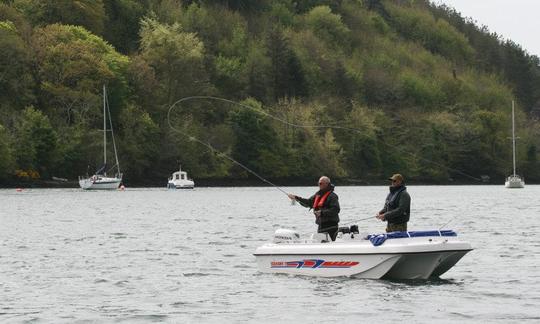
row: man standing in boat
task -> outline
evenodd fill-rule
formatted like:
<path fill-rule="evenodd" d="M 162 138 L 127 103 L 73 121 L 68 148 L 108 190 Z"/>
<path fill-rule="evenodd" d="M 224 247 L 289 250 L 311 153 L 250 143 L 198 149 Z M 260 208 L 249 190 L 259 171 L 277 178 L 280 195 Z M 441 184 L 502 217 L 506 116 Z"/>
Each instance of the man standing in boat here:
<path fill-rule="evenodd" d="M 294 201 L 298 201 L 303 206 L 312 209 L 315 216 L 315 221 L 318 226 L 318 233 L 328 233 L 333 241 L 335 240 L 338 231 L 339 215 L 340 209 L 338 197 L 334 192 L 334 187 L 331 183 L 330 179 L 326 176 L 322 176 L 319 180 L 318 184 L 319 186 L 319 191 L 309 198 L 303 198 L 292 194 L 288 194 L 289 198 Z"/>
<path fill-rule="evenodd" d="M 407 222 L 409 221 L 410 213 L 410 205 L 411 199 L 404 184 L 404 177 L 400 174 L 395 174 L 388 179 L 392 182 L 390 188 L 390 192 L 387 196 L 383 209 L 378 213 L 377 218 L 383 221 L 387 221 L 387 225 L 386 232 L 403 231 L 407 231 Z"/>

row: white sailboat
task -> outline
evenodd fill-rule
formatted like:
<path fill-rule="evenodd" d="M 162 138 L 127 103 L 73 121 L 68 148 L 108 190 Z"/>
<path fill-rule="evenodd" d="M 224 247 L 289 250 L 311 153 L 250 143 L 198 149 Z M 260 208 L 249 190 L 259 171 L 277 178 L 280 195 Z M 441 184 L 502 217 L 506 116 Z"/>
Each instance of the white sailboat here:
<path fill-rule="evenodd" d="M 122 175 L 120 168 L 113 130 L 111 117 L 107 98 L 105 84 L 103 87 L 103 147 L 103 166 L 92 176 L 80 176 L 79 181 L 80 187 L 85 190 L 113 190 L 117 189 L 122 181 Z M 107 131 L 110 131 L 114 150 L 116 164 L 108 169 L 107 162 Z M 116 169 L 117 173 L 113 176 L 108 176 L 107 172 Z M 107 129 L 107 117 L 108 115 L 110 129 Z"/>
<path fill-rule="evenodd" d="M 520 176 L 516 174 L 516 145 L 515 128 L 514 105 L 514 101 L 512 101 L 512 131 L 513 153 L 513 174 L 507 177 L 506 181 L 505 182 L 505 187 L 508 188 L 524 188 L 525 182 Z"/>

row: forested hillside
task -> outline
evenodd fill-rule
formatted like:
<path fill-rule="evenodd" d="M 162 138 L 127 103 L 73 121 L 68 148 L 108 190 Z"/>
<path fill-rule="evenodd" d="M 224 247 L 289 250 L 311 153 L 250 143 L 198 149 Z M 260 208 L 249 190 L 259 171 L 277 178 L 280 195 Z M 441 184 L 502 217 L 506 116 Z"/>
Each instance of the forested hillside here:
<path fill-rule="evenodd" d="M 106 84 L 126 185 L 165 184 L 166 177 L 181 164 L 197 180 L 250 179 L 248 172 L 169 127 L 166 114 L 173 103 L 188 96 L 213 96 L 240 102 L 254 108 L 248 109 L 214 100 L 186 100 L 171 113 L 174 126 L 214 146 L 263 176 L 286 183 L 312 181 L 322 173 L 339 179 L 337 183 L 371 183 L 399 171 L 409 179 L 428 183 L 475 182 L 484 174 L 499 185 L 511 170 L 511 102 L 516 100 L 518 136 L 518 169 L 528 182 L 540 180 L 540 164 L 537 151 L 540 144 L 540 61 L 515 44 L 466 19 L 450 8 L 434 6 L 425 0 L 344 0 L 338 1 L 296 0 L 191 1 L 167 0 L 0 0 L 0 185 L 45 180 L 54 176 L 71 179 L 99 168 L 102 157 L 102 85 Z M 298 128 L 290 124 L 327 126 L 338 125 L 342 128 Z M 287 125 L 268 115 L 288 121 Z"/>

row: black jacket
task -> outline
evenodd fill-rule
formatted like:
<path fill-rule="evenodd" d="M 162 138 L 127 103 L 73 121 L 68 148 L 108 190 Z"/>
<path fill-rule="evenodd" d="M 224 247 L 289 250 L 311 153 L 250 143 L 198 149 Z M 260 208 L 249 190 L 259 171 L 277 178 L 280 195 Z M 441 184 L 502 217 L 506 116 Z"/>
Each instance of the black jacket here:
<path fill-rule="evenodd" d="M 397 187 L 390 187 L 390 192 L 387 196 L 384 207 L 379 213 L 384 213 L 384 218 L 388 223 L 393 224 L 399 224 L 408 223 L 410 216 L 410 204 L 411 200 L 410 196 L 406 190 L 406 186 L 401 186 Z"/>
<path fill-rule="evenodd" d="M 321 212 L 321 217 L 316 219 L 317 224 L 332 222 L 339 223 L 339 215 L 340 209 L 338 195 L 333 191 L 335 186 L 332 186 L 328 189 L 332 191 L 323 204 L 322 208 L 320 208 Z M 316 195 L 324 195 L 325 192 L 319 191 L 308 199 L 296 196 L 296 200 L 303 206 L 308 208 L 312 208 Z"/>

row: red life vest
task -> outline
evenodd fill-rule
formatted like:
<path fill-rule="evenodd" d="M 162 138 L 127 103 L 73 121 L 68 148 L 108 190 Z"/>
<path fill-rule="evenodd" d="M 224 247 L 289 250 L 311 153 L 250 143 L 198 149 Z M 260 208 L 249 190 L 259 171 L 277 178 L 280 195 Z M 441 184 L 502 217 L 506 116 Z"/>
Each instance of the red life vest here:
<path fill-rule="evenodd" d="M 317 194 L 315 197 L 314 202 L 312 208 L 315 210 L 322 208 L 322 207 L 325 202 L 327 198 L 331 193 L 332 192 L 330 189 L 329 191 L 322 195 L 322 196 Z"/>

